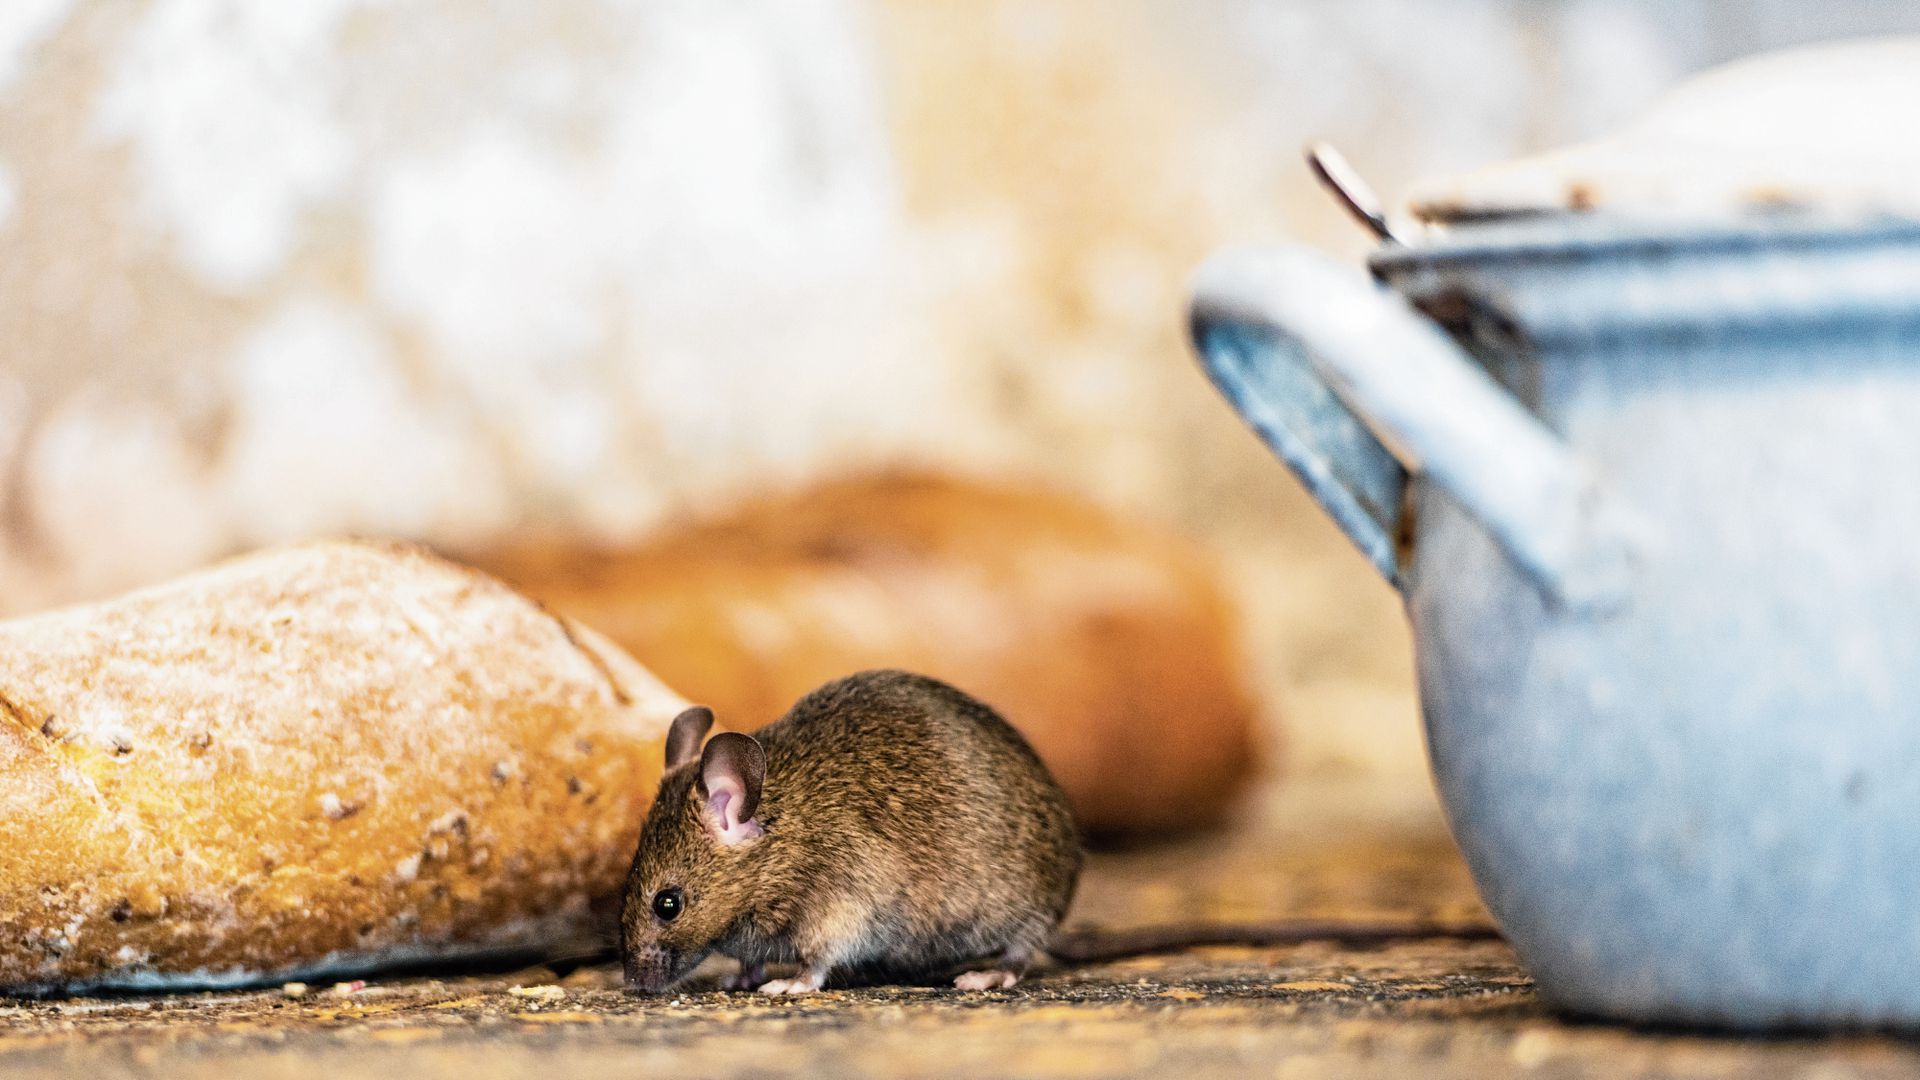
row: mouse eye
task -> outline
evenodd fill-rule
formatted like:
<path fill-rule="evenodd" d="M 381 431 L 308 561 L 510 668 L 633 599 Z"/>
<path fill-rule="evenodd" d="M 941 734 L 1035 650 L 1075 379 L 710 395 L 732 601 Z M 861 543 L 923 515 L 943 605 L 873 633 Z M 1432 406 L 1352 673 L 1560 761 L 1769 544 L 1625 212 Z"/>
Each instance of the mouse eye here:
<path fill-rule="evenodd" d="M 677 887 L 667 887 L 656 893 L 652 901 L 652 912 L 664 922 L 671 922 L 681 914 L 685 904 L 682 890 Z"/>

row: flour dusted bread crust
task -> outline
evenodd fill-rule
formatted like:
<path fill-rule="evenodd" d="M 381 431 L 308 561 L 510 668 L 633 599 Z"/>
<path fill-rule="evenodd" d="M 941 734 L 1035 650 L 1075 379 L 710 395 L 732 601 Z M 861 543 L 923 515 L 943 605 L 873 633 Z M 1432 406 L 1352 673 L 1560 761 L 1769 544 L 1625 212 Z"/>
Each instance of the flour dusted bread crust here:
<path fill-rule="evenodd" d="M 0 623 L 0 987 L 13 990 L 227 984 L 367 968 L 385 962 L 533 947 L 563 939 L 586 923 L 590 899 L 617 893 L 659 776 L 666 726 L 684 703 L 618 649 L 488 577 L 412 548 L 334 541 L 267 552 L 110 602 Z"/>

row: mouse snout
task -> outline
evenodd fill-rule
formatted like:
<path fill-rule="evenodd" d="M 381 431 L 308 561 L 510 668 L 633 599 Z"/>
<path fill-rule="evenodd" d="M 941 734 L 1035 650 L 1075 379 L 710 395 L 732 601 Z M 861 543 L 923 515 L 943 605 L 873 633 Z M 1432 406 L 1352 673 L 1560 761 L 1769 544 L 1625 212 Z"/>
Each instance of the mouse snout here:
<path fill-rule="evenodd" d="M 678 974 L 676 958 L 671 950 L 655 945 L 629 951 L 624 958 L 625 985 L 629 992 L 644 994 L 662 993 L 674 982 Z"/>

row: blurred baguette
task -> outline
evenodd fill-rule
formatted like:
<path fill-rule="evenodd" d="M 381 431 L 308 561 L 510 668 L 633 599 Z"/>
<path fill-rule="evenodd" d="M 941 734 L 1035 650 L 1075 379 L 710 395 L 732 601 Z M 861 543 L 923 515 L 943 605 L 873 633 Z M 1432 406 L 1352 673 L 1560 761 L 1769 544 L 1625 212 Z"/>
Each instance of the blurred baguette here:
<path fill-rule="evenodd" d="M 590 899 L 618 889 L 661 767 L 665 726 L 683 703 L 616 648 L 493 580 L 415 549 L 336 541 L 259 554 L 107 603 L 0 623 L 0 987 L 14 990 L 205 985 L 270 980 L 555 943 L 583 926 Z"/>
<path fill-rule="evenodd" d="M 1072 798 L 1082 826 L 1095 833 L 1139 834 L 1204 825 L 1221 819 L 1255 767 L 1256 703 L 1246 683 L 1236 621 L 1214 564 L 1190 542 L 1115 516 L 1083 500 L 1043 490 L 987 485 L 939 475 L 890 473 L 840 479 L 794 494 L 753 500 L 718 518 L 672 528 L 635 547 L 600 550 L 561 540 L 472 555 L 473 561 L 613 638 L 679 692 L 714 707 L 723 721 L 747 731 L 773 720 L 805 692 L 833 677 L 869 667 L 896 666 L 943 678 L 993 704 L 1029 737 Z"/>

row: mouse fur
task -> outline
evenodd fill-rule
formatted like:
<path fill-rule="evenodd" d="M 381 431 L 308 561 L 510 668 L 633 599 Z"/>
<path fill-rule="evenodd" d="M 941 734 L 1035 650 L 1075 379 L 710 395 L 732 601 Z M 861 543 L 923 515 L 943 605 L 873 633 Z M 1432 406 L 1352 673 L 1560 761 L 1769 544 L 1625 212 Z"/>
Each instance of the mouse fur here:
<path fill-rule="evenodd" d="M 985 704 L 940 681 L 899 670 L 861 672 L 821 686 L 754 737 L 727 731 L 703 742 L 713 714 L 699 707 L 680 714 L 667 741 L 667 769 L 643 830 L 621 908 L 621 949 L 628 988 L 641 992 L 665 991 L 715 952 L 741 962 L 740 984 L 772 993 L 805 993 L 828 983 L 920 979 L 973 965 L 954 982 L 963 989 L 1011 985 L 1051 937 L 1071 901 L 1084 857 L 1066 797 L 1021 735 Z M 768 963 L 800 965 L 796 978 L 761 982 Z"/>

